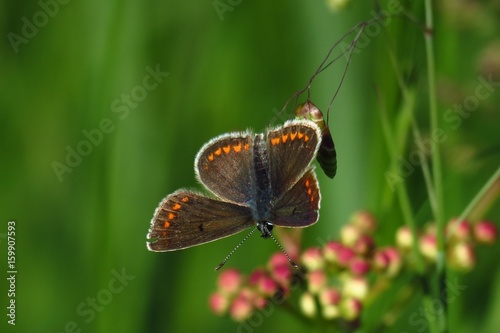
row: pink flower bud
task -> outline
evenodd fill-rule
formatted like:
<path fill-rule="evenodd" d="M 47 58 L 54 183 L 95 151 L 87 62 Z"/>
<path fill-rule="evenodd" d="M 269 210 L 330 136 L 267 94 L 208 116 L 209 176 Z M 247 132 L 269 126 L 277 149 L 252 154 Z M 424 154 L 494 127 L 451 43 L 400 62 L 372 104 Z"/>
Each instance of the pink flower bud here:
<path fill-rule="evenodd" d="M 287 256 L 281 252 L 277 252 L 269 259 L 268 264 L 269 275 L 276 283 L 273 296 L 280 288 L 286 295 L 288 293 L 291 280 L 293 273 L 293 267 L 288 260 Z M 267 287 L 271 289 L 271 283 L 269 280 Z M 270 289 L 267 291 L 270 292 Z"/>
<path fill-rule="evenodd" d="M 362 305 L 361 301 L 355 298 L 346 298 L 341 301 L 341 314 L 346 320 L 351 321 L 356 319 L 361 316 L 360 315 L 362 310 Z"/>
<path fill-rule="evenodd" d="M 271 257 L 268 262 L 268 266 L 271 271 L 274 267 L 285 265 L 290 265 L 288 259 L 284 253 L 280 252 L 275 252 Z"/>
<path fill-rule="evenodd" d="M 470 223 L 466 220 L 458 221 L 458 219 L 451 219 L 447 225 L 445 233 L 449 238 L 450 240 L 455 241 L 466 241 L 470 240 L 472 232 Z"/>
<path fill-rule="evenodd" d="M 402 260 L 401 255 L 397 249 L 393 247 L 385 247 L 377 250 L 373 258 L 373 268 L 377 271 L 390 277 L 394 277 L 400 272 L 402 265 Z"/>
<path fill-rule="evenodd" d="M 325 306 L 332 305 L 338 305 L 340 301 L 341 297 L 340 291 L 337 288 L 333 287 L 327 287 L 323 289 L 322 289 L 319 294 L 319 300 L 321 304 Z"/>
<path fill-rule="evenodd" d="M 329 241 L 331 242 L 326 243 L 323 249 L 323 255 L 327 262 L 332 263 L 337 263 L 338 261 L 338 252 L 343 246 L 341 243 L 333 241 Z"/>
<path fill-rule="evenodd" d="M 324 268 L 325 261 L 320 248 L 312 247 L 314 248 L 309 248 L 304 251 L 301 257 L 301 260 L 304 266 L 310 271 Z"/>
<path fill-rule="evenodd" d="M 420 251 L 425 258 L 433 262 L 436 260 L 437 254 L 437 242 L 435 234 L 425 234 L 420 237 L 419 243 L 419 247 Z"/>
<path fill-rule="evenodd" d="M 327 319 L 328 320 L 334 319 L 340 317 L 340 307 L 337 305 L 325 305 L 327 306 L 323 306 L 321 310 L 323 318 Z"/>
<path fill-rule="evenodd" d="M 388 276 L 393 277 L 397 275 L 400 271 L 403 263 L 402 262 L 401 254 L 400 253 L 396 248 L 392 247 L 386 247 L 385 249 L 384 247 L 384 252 L 387 256 L 389 259 L 389 264 L 388 268 L 386 272 Z"/>
<path fill-rule="evenodd" d="M 209 304 L 211 309 L 215 314 L 219 315 L 223 315 L 228 309 L 229 304 L 228 299 L 226 296 L 218 292 L 214 292 L 210 297 L 209 300 Z"/>
<path fill-rule="evenodd" d="M 258 284 L 261 279 L 262 278 L 268 276 L 268 275 L 264 269 L 262 268 L 256 268 L 250 275 L 249 280 L 249 284 L 253 286 Z"/>
<path fill-rule="evenodd" d="M 383 249 L 380 249 L 375 252 L 373 259 L 373 266 L 375 270 L 379 272 L 384 273 L 388 270 L 390 259 Z"/>
<path fill-rule="evenodd" d="M 360 211 L 352 215 L 350 220 L 350 224 L 354 225 L 359 228 L 363 234 L 371 234 L 375 231 L 377 227 L 377 223 L 375 218 L 370 212 L 366 211 Z"/>
<path fill-rule="evenodd" d="M 356 255 L 353 249 L 348 247 L 343 247 L 338 250 L 338 256 L 337 258 L 339 266 L 347 268 L 349 266 L 350 262 L 355 256 Z"/>
<path fill-rule="evenodd" d="M 257 309 L 262 309 L 267 305 L 267 301 L 265 297 L 257 294 L 253 296 L 252 303 Z"/>
<path fill-rule="evenodd" d="M 285 287 L 289 286 L 291 279 L 293 273 L 292 270 L 293 269 L 291 265 L 287 263 L 286 265 L 280 265 L 273 268 L 270 273 L 271 273 L 271 277 L 282 286 Z"/>
<path fill-rule="evenodd" d="M 412 233 L 409 227 L 405 226 L 401 226 L 397 231 L 396 234 L 396 245 L 401 249 L 404 251 L 410 251 L 412 250 L 414 238 Z"/>
<path fill-rule="evenodd" d="M 322 270 L 316 270 L 308 273 L 307 276 L 308 285 L 308 289 L 311 294 L 316 294 L 326 286 L 327 280 L 326 273 Z"/>
<path fill-rule="evenodd" d="M 299 301 L 299 305 L 302 312 L 308 317 L 315 317 L 317 312 L 317 308 L 316 303 L 314 297 L 311 293 L 307 292 L 304 292 L 300 297 Z"/>
<path fill-rule="evenodd" d="M 475 257 L 475 253 L 473 248 L 471 244 L 467 242 L 461 242 L 454 244 L 449 248 L 448 255 L 448 260 L 451 267 L 461 271 L 468 271 L 472 270 L 475 265 L 476 260 Z"/>
<path fill-rule="evenodd" d="M 350 247 L 354 246 L 358 240 L 362 235 L 362 233 L 357 226 L 356 226 L 352 224 L 345 224 L 341 229 L 340 233 L 341 237 L 341 241 L 343 245 Z"/>
<path fill-rule="evenodd" d="M 372 236 L 368 235 L 362 235 L 357 241 L 353 248 L 356 253 L 363 256 L 367 256 L 371 254 L 375 246 L 374 240 L 373 240 Z"/>
<path fill-rule="evenodd" d="M 278 290 L 279 286 L 278 285 L 274 280 L 267 276 L 263 276 L 259 281 L 257 285 L 257 290 L 265 296 L 274 296 Z"/>
<path fill-rule="evenodd" d="M 230 308 L 230 314 L 233 319 L 240 322 L 245 320 L 249 318 L 251 316 L 253 309 L 252 304 L 250 300 L 243 296 L 237 296 L 233 301 Z"/>
<path fill-rule="evenodd" d="M 219 274 L 218 280 L 218 284 L 219 290 L 223 293 L 230 295 L 236 293 L 239 289 L 243 282 L 243 278 L 241 274 L 238 270 L 234 269 L 228 269 Z"/>
<path fill-rule="evenodd" d="M 240 291 L 237 296 L 237 298 L 240 297 L 244 298 L 249 301 L 252 302 L 256 297 L 258 295 L 256 291 L 253 289 L 247 286 L 244 286 Z"/>
<path fill-rule="evenodd" d="M 353 275 L 358 276 L 364 275 L 368 273 L 370 269 L 370 263 L 366 259 L 358 257 L 354 257 L 350 262 L 349 267 L 350 270 Z"/>
<path fill-rule="evenodd" d="M 342 296 L 353 297 L 357 299 L 363 299 L 367 296 L 369 287 L 367 279 L 364 277 L 354 277 L 345 279 L 342 291 Z"/>
<path fill-rule="evenodd" d="M 497 239 L 498 235 L 497 228 L 492 222 L 488 221 L 482 221 L 475 223 L 473 228 L 474 232 L 474 237 L 477 242 L 481 244 L 492 245 Z"/>

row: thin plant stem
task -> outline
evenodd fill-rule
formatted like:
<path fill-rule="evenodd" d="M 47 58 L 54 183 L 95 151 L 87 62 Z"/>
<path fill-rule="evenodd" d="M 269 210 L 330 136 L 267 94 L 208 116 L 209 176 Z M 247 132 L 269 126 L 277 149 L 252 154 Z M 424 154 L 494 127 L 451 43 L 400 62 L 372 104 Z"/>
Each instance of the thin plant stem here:
<path fill-rule="evenodd" d="M 380 110 L 381 120 L 383 132 L 390 156 L 391 162 L 391 168 L 393 172 L 397 172 L 397 148 L 395 143 L 399 141 L 395 136 L 392 131 L 385 107 L 381 104 Z M 400 203 L 405 224 L 409 227 L 413 235 L 417 234 L 417 229 L 407 190 L 403 182 L 398 182 L 395 184 L 396 194 Z M 413 252 L 415 255 L 415 265 L 418 273 L 423 274 L 425 269 L 423 260 L 418 247 L 418 242 L 413 242 Z M 405 98 L 403 108 L 414 107 L 415 98 Z M 411 95 L 408 93 L 407 97 Z"/>
<path fill-rule="evenodd" d="M 444 299 L 442 311 L 439 312 L 437 323 L 439 332 L 448 332 L 448 324 L 447 322 L 448 312 L 447 291 L 445 282 L 446 280 L 445 255 L 444 220 L 444 207 L 443 196 L 440 149 L 438 140 L 431 140 L 432 144 L 432 171 L 436 203 L 435 208 L 437 231 L 437 250 L 436 271 L 437 285 L 436 296 L 440 296 L 441 299 Z M 433 5 L 432 0 L 425 0 L 424 4 L 425 8 L 425 21 L 426 23 L 425 38 L 427 65 L 429 97 L 429 110 L 431 134 L 437 135 L 439 131 L 436 89 L 435 65 L 434 52 L 434 38 Z"/>
<path fill-rule="evenodd" d="M 401 75 L 397 61 L 392 49 L 389 46 L 389 55 L 396 74 L 403 98 L 401 109 L 401 114 L 408 116 L 412 127 L 412 133 L 417 144 L 422 141 L 420 133 L 417 126 L 413 111 L 415 106 L 415 94 L 412 90 L 408 88 Z M 425 264 L 418 248 L 418 242 L 413 242 L 412 249 L 414 254 L 415 266 L 418 275 L 421 282 L 423 293 L 423 303 L 425 308 L 432 309 L 434 297 L 427 281 L 428 277 L 424 277 L 425 271 Z M 398 183 L 396 188 L 397 194 L 403 213 L 406 225 L 408 226 L 415 239 L 417 239 L 417 232 L 412 210 L 407 190 L 403 183 Z M 399 141 L 392 132 L 386 112 L 382 110 L 382 126 L 386 141 L 390 151 L 393 170 L 396 171 L 397 165 L 396 155 L 397 149 L 395 142 Z M 427 189 L 434 215 L 436 214 L 435 205 L 436 205 L 434 188 L 432 182 L 428 165 L 425 156 L 421 156 L 422 158 L 422 166 Z M 426 318 L 429 323 L 433 323 L 434 319 L 430 311 L 425 311 Z M 439 326 L 430 324 L 429 327 L 430 332 L 439 332 Z M 425 153 L 420 154 L 425 155 Z"/>
<path fill-rule="evenodd" d="M 423 172 L 424 180 L 426 185 L 427 191 L 429 197 L 429 201 L 432 213 L 433 213 L 434 219 L 436 219 L 437 210 L 436 203 L 434 186 L 432 182 L 432 178 L 428 160 L 424 151 L 420 151 L 419 153 L 421 160 L 422 174 Z M 415 141 L 418 145 L 423 143 L 423 140 L 419 130 L 413 113 L 411 115 L 412 126 L 412 130 Z"/>
<path fill-rule="evenodd" d="M 419 155 L 421 159 L 422 170 L 425 182 L 434 219 L 436 219 L 436 204 L 434 186 L 432 182 L 432 178 L 428 160 L 424 151 L 420 151 Z M 394 48 L 392 44 L 388 42 L 388 52 L 394 72 L 404 100 L 407 101 L 411 98 L 415 99 L 414 93 L 410 91 L 402 76 L 397 59 L 394 53 Z M 409 107 L 402 109 L 408 112 L 412 128 L 413 137 L 418 147 L 423 141 L 415 117 L 413 110 L 413 107 Z M 385 39 L 390 40 L 388 34 Z M 414 235 L 415 239 L 418 235 Z"/>

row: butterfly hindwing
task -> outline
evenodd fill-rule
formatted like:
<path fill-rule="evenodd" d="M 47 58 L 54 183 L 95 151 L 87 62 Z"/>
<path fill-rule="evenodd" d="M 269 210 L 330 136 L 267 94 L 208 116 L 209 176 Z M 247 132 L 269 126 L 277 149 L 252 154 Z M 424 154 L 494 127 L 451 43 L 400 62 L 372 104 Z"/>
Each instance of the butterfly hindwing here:
<path fill-rule="evenodd" d="M 296 183 L 296 184 L 277 200 L 273 205 L 273 222 L 276 226 L 295 227 L 306 227 L 316 223 L 319 217 L 319 211 L 321 198 L 320 194 L 319 185 L 313 168 L 310 168 Z"/>
<path fill-rule="evenodd" d="M 193 192 L 181 189 L 164 198 L 155 212 L 147 237 L 149 241 L 147 245 L 149 250 L 161 252 L 177 250 L 209 242 L 232 235 L 255 225 L 252 219 L 250 208 L 232 203 L 210 198 Z"/>

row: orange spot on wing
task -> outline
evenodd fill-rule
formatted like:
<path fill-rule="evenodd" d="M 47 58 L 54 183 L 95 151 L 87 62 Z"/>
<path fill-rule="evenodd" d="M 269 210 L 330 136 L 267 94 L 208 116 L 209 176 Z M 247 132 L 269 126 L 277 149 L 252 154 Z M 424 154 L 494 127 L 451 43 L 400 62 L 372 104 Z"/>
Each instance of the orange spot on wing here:
<path fill-rule="evenodd" d="M 175 214 L 171 212 L 168 214 L 168 220 L 173 220 L 175 218 Z M 164 222 L 166 223 L 169 221 Z"/>
<path fill-rule="evenodd" d="M 215 155 L 220 156 L 222 152 L 221 148 L 218 148 L 215 152 L 214 151 Z"/>
<path fill-rule="evenodd" d="M 296 136 L 297 138 L 297 133 L 296 132 L 294 133 L 290 133 L 290 138 L 292 141 L 295 140 Z"/>
<path fill-rule="evenodd" d="M 213 161 L 214 160 L 214 156 L 215 155 L 211 154 L 206 158 L 210 161 Z"/>
<path fill-rule="evenodd" d="M 309 178 L 307 179 L 306 179 L 304 184 L 307 189 L 307 194 L 309 197 L 310 202 L 313 203 L 316 201 L 316 197 L 315 194 L 316 192 L 314 188 L 313 187 L 313 183 Z"/>
<path fill-rule="evenodd" d="M 189 201 L 189 197 L 187 196 L 184 197 L 180 200 L 185 203 Z"/>
<path fill-rule="evenodd" d="M 166 231 L 162 231 L 161 233 L 162 237 L 166 237 L 167 234 Z"/>
<path fill-rule="evenodd" d="M 164 224 L 164 228 L 169 228 L 171 224 L 170 223 L 169 221 L 165 221 Z M 166 236 L 166 232 L 162 232 L 165 234 Z"/>
<path fill-rule="evenodd" d="M 308 137 L 310 136 L 305 135 L 304 140 L 304 142 L 308 142 L 310 138 Z"/>
<path fill-rule="evenodd" d="M 181 209 L 181 205 L 179 203 L 175 203 L 172 208 L 172 209 L 176 211 Z"/>
<path fill-rule="evenodd" d="M 271 143 L 272 145 L 276 145 L 280 143 L 280 138 L 271 138 Z"/>
<path fill-rule="evenodd" d="M 240 152 L 242 150 L 242 146 L 241 142 L 237 145 L 233 146 L 233 150 L 236 152 Z"/>
<path fill-rule="evenodd" d="M 288 139 L 288 134 L 282 134 L 282 137 L 281 137 L 284 144 Z"/>
<path fill-rule="evenodd" d="M 231 149 L 231 147 L 232 146 L 228 145 L 222 148 L 225 154 L 226 152 L 226 154 L 230 153 Z"/>
<path fill-rule="evenodd" d="M 246 143 L 243 148 L 245 149 L 243 150 L 248 150 L 249 149 L 249 145 L 250 144 Z"/>
<path fill-rule="evenodd" d="M 304 133 L 300 132 L 298 132 L 297 135 L 299 139 L 302 139 L 304 135 Z"/>

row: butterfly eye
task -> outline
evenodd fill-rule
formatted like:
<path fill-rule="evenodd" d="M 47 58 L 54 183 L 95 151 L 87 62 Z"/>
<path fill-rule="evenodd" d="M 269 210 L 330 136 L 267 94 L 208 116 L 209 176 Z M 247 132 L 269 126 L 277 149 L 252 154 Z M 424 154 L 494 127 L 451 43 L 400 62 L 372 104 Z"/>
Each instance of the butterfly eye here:
<path fill-rule="evenodd" d="M 262 234 L 261 237 L 264 238 L 270 238 L 271 236 L 271 232 L 274 226 L 272 222 L 265 221 L 267 222 L 262 222 L 258 223 L 257 228 Z"/>

